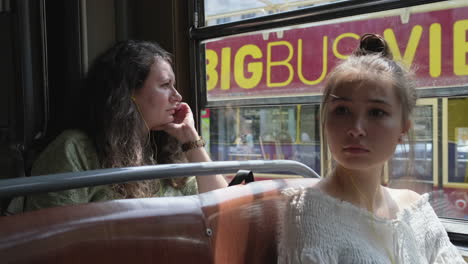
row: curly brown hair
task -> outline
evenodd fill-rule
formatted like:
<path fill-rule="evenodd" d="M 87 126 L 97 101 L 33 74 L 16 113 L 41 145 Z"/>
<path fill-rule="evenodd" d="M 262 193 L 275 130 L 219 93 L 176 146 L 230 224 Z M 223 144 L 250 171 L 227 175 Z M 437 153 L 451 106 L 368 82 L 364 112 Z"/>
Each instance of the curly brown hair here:
<path fill-rule="evenodd" d="M 85 116 L 83 128 L 95 145 L 99 160 L 102 168 L 114 168 L 182 162 L 186 161 L 179 144 L 176 139 L 161 131 L 147 131 L 137 105 L 131 99 L 133 93 L 137 90 L 141 89 L 149 74 L 151 66 L 158 60 L 164 60 L 172 64 L 172 56 L 155 42 L 128 40 L 119 42 L 97 57 L 90 67 L 85 80 L 83 90 L 88 102 L 85 108 Z M 124 197 L 128 198 L 153 196 L 160 186 L 160 181 L 153 180 L 113 185 L 114 189 Z M 169 184 L 176 188 L 181 188 L 185 185 L 187 178 L 162 180 L 162 184 Z"/>

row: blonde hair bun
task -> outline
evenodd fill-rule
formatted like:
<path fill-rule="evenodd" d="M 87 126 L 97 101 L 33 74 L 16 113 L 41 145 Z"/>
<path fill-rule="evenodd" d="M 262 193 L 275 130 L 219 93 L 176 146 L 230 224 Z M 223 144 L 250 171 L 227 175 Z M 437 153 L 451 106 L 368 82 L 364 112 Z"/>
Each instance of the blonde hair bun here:
<path fill-rule="evenodd" d="M 360 39 L 360 44 L 358 48 L 354 51 L 354 55 L 357 56 L 363 56 L 373 54 L 379 54 L 383 57 L 385 57 L 389 59 L 393 59 L 393 56 L 389 48 L 387 43 L 383 37 L 377 34 L 365 33 L 367 34 L 362 35 Z"/>

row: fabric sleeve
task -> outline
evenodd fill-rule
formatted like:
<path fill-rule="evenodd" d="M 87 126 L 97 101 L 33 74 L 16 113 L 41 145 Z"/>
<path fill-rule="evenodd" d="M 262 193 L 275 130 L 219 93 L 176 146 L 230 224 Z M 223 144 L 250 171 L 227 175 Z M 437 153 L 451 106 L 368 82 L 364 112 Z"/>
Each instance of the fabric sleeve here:
<path fill-rule="evenodd" d="M 283 198 L 280 205 L 278 240 L 278 263 L 283 264 L 293 264 L 297 263 L 310 264 L 320 264 L 324 263 L 331 264 L 339 264 L 338 255 L 331 249 L 330 251 L 320 247 L 311 246 L 303 232 L 310 232 L 304 229 L 303 223 L 302 221 L 305 214 L 304 202 L 306 198 L 307 189 L 302 187 L 297 188 L 289 188 L 282 191 Z"/>
<path fill-rule="evenodd" d="M 183 195 L 194 195 L 198 194 L 198 187 L 196 179 L 196 177 L 194 176 L 191 177 L 190 176 L 186 183 L 182 191 L 183 193 Z"/>
<path fill-rule="evenodd" d="M 182 196 L 193 195 L 198 194 L 198 189 L 196 181 L 196 178 L 193 176 L 188 178 L 184 187 L 179 189 L 180 188 L 175 188 L 167 184 L 164 184 L 163 180 L 159 182 L 161 183 L 159 190 L 156 192 L 155 196 L 160 197 L 169 197 Z"/>
<path fill-rule="evenodd" d="M 297 216 L 301 208 L 300 200 L 304 191 L 303 189 L 289 188 L 282 191 L 282 200 L 279 207 L 279 226 L 277 235 L 278 239 L 278 264 L 301 263 L 300 260 L 301 249 L 298 248 L 297 239 L 298 225 L 296 216 Z"/>
<path fill-rule="evenodd" d="M 444 264 L 466 264 L 458 250 L 450 241 L 446 231 L 436 214 L 429 204 L 424 209 L 424 213 L 426 217 L 426 222 L 425 220 L 427 230 L 426 237 L 426 252 L 428 259 L 429 263 Z"/>
<path fill-rule="evenodd" d="M 88 138 L 84 135 L 71 131 L 66 131 L 50 144 L 40 155 L 34 164 L 32 170 L 32 175 L 42 175 L 71 172 L 76 172 L 95 169 L 99 167 L 96 154 Z M 44 193 L 33 195 L 27 197 L 25 211 L 43 208 L 52 207 L 89 202 L 92 195 L 97 193 L 104 189 L 104 186 L 90 187 L 56 192 Z"/>

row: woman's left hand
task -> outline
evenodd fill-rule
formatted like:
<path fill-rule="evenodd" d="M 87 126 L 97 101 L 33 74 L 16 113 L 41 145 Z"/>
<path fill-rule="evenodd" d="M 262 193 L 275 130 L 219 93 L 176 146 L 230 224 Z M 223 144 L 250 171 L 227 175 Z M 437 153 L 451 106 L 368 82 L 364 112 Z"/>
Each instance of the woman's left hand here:
<path fill-rule="evenodd" d="M 188 142 L 197 140 L 200 138 L 195 128 L 193 114 L 188 104 L 184 103 L 180 103 L 179 107 L 177 109 L 174 114 L 174 121 L 166 125 L 163 129 L 165 132 L 174 137 L 182 144 Z"/>

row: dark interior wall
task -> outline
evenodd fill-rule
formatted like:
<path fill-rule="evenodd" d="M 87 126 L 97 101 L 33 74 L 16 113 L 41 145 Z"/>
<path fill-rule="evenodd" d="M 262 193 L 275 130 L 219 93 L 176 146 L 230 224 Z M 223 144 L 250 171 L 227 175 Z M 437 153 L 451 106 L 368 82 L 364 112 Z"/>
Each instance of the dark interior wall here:
<path fill-rule="evenodd" d="M 115 23 L 114 0 L 89 1 L 85 0 L 45 0 L 46 5 L 47 45 L 47 57 L 49 81 L 49 126 L 45 143 L 56 137 L 59 133 L 65 129 L 74 127 L 80 116 L 75 115 L 81 103 L 77 100 L 82 81 L 90 61 L 115 42 Z"/>
<path fill-rule="evenodd" d="M 13 48 L 13 34 L 12 30 L 13 14 L 5 12 L 5 13 L 0 14 L 0 36 L 0 79 L 2 83 L 0 87 L 0 179 L 12 177 L 15 175 L 15 170 L 14 165 L 15 161 L 12 156 L 11 145 L 12 141 L 10 135 L 15 127 L 15 122 L 13 122 L 15 114 L 15 99 L 14 92 L 15 88 Z M 0 199 L 0 207 L 2 201 Z"/>
<path fill-rule="evenodd" d="M 164 48 L 174 55 L 174 69 L 177 81 L 177 86 L 186 103 L 188 102 L 195 114 L 197 111 L 195 96 L 195 88 L 194 84 L 190 83 L 189 30 L 190 26 L 189 19 L 189 4 L 193 1 L 185 0 L 157 1 L 151 0 L 133 0 L 127 2 L 127 13 L 128 27 L 126 30 L 128 35 L 128 39 L 139 39 L 156 41 Z"/>
<path fill-rule="evenodd" d="M 173 25 L 173 1 L 162 1 L 140 0 L 135 0 L 130 2 L 129 19 L 130 26 L 129 27 L 129 38 L 157 41 L 161 46 L 170 52 L 174 54 L 173 39 L 174 28 Z"/>
<path fill-rule="evenodd" d="M 48 83 L 48 94 L 49 119 L 46 142 L 54 138 L 64 129 L 73 126 L 74 121 L 70 118 L 70 114 L 75 106 L 71 104 L 79 88 L 80 81 L 84 74 L 82 56 L 81 16 L 79 0 L 45 0 L 46 8 L 45 7 L 46 24 L 47 61 Z"/>
<path fill-rule="evenodd" d="M 116 9 L 114 0 L 101 0 L 97 1 L 91 0 L 93 1 L 84 1 L 85 5 L 85 12 L 82 12 L 83 18 L 86 22 L 82 30 L 82 34 L 87 36 L 83 48 L 86 53 L 83 59 L 85 60 L 87 65 L 88 64 L 93 61 L 96 56 L 111 46 L 116 40 L 116 26 L 118 25 L 116 22 Z"/>
<path fill-rule="evenodd" d="M 9 120 L 10 106 L 9 102 L 11 101 L 12 88 L 14 85 L 13 53 L 12 24 L 12 14 L 8 13 L 0 14 L 0 32 L 3 32 L 0 35 L 0 57 L 2 58 L 0 61 L 0 79 L 2 83 L 0 90 L 0 128 L 3 132 L 1 134 L 0 138 L 6 138 L 8 134 L 6 131 L 10 123 Z"/>
<path fill-rule="evenodd" d="M 24 160 L 29 161 L 28 151 L 34 143 L 35 139 L 40 138 L 44 133 L 46 121 L 45 94 L 45 78 L 42 33 L 44 22 L 40 11 L 42 7 L 42 1 L 30 0 L 4 1 L 4 4 L 8 2 L 8 10 L 1 9 L 0 14 L 0 79 L 1 83 L 0 90 L 0 178 L 24 176 Z"/>

